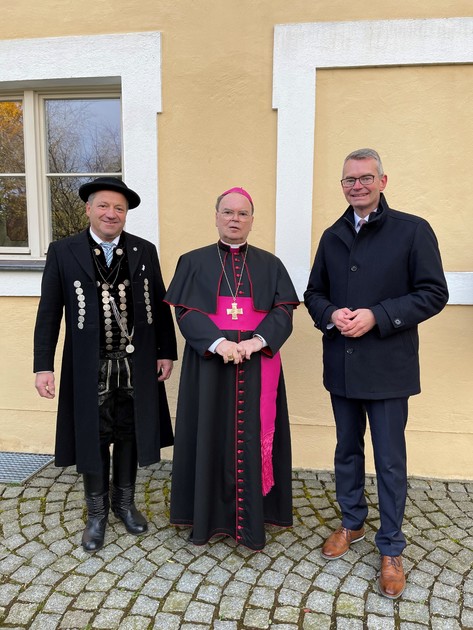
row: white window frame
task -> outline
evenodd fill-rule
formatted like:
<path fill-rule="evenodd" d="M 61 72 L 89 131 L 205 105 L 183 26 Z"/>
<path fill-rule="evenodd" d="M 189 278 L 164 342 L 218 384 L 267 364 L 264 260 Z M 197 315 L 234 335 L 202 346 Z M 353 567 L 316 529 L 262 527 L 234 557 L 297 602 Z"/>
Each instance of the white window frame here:
<path fill-rule="evenodd" d="M 139 193 L 142 200 L 140 207 L 128 213 L 126 229 L 159 245 L 158 204 L 158 177 L 157 114 L 161 112 L 161 34 L 157 32 L 49 38 L 8 40 L 0 41 L 0 93 L 18 94 L 30 90 L 42 91 L 65 88 L 106 88 L 112 86 L 121 90 L 122 121 L 122 146 L 123 178 L 127 185 Z M 37 270 L 33 270 L 34 262 L 26 269 L 14 265 L 7 270 L 0 260 L 0 296 L 39 296 L 40 290 L 42 260 Z M 38 147 L 29 147 L 37 152 Z M 38 225 L 39 231 L 45 227 Z M 30 136 L 27 129 L 25 137 Z"/>
<path fill-rule="evenodd" d="M 301 298 L 306 287 L 311 264 L 311 250 L 316 100 L 316 68 L 333 68 L 473 63 L 473 17 L 435 19 L 309 23 L 276 25 L 274 36 L 273 97 L 273 108 L 278 111 L 276 216 L 276 252 L 285 262 Z M 450 272 L 446 274 L 450 295 L 449 304 L 473 304 L 473 272 Z"/>

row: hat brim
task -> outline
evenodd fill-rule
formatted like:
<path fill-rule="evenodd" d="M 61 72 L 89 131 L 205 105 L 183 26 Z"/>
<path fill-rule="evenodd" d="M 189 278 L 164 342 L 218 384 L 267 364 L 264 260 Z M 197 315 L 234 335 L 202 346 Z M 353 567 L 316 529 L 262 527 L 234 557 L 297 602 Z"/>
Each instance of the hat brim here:
<path fill-rule="evenodd" d="M 110 182 L 99 182 L 93 181 L 82 185 L 79 189 L 79 197 L 85 202 L 87 202 L 90 195 L 102 190 L 110 190 L 122 194 L 127 200 L 129 209 L 135 208 L 142 202 L 138 194 L 129 188 L 121 184 L 117 184 Z"/>

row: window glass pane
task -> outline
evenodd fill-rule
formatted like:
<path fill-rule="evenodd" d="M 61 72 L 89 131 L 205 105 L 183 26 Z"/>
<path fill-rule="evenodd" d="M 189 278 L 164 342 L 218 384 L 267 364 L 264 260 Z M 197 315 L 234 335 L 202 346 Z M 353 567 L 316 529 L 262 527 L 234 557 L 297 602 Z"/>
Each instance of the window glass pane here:
<path fill-rule="evenodd" d="M 0 173 L 19 174 L 23 174 L 25 169 L 24 156 L 23 127 L 23 116 L 22 103 L 19 101 L 0 101 Z"/>
<path fill-rule="evenodd" d="M 0 175 L 0 247 L 24 247 L 28 245 L 28 234 L 26 204 L 26 198 L 25 177 L 10 177 Z"/>
<path fill-rule="evenodd" d="M 90 180 L 90 178 L 76 177 L 51 177 L 49 181 L 50 187 L 51 209 L 52 235 L 52 240 L 57 240 L 64 237 L 75 234 L 83 230 L 89 223 L 88 218 L 85 212 L 85 204 L 79 197 L 78 190 L 80 186 Z"/>
<path fill-rule="evenodd" d="M 48 157 L 48 168 L 50 173 L 121 173 L 121 144 L 120 99 L 97 99 L 49 99 L 45 101 Z"/>
<path fill-rule="evenodd" d="M 26 203 L 24 146 L 23 129 L 23 110 L 21 101 L 0 101 L 0 247 L 24 247 L 28 245 L 28 233 Z"/>

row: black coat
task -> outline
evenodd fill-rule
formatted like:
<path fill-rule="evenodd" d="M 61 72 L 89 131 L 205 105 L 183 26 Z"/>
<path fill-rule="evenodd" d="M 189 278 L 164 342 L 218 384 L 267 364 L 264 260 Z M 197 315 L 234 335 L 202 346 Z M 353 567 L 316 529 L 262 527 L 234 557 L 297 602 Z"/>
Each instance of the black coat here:
<path fill-rule="evenodd" d="M 34 372 L 54 370 L 54 358 L 63 312 L 65 317 L 65 338 L 62 362 L 57 421 L 55 460 L 57 466 L 77 465 L 78 472 L 98 472 L 100 459 L 99 451 L 98 374 L 101 319 L 94 266 L 87 231 L 50 244 L 42 281 L 41 299 L 39 305 L 34 337 Z M 155 246 L 147 240 L 126 233 L 126 254 L 129 266 L 134 309 L 133 370 L 135 397 L 135 422 L 139 465 L 144 466 L 160 460 L 160 447 L 172 444 L 173 438 L 165 391 L 162 383 L 157 384 L 157 359 L 175 359 L 177 355 L 174 327 L 169 306 L 162 301 L 165 291 Z M 78 328 L 78 307 L 74 281 L 80 281 L 85 296 L 86 308 L 84 327 Z M 148 278 L 153 324 L 148 324 L 144 293 L 144 281 Z"/>
<path fill-rule="evenodd" d="M 429 224 L 422 218 L 390 209 L 382 194 L 377 212 L 370 215 L 369 221 L 357 235 L 353 220 L 353 210 L 351 206 L 322 236 L 304 297 L 306 305 L 316 327 L 323 332 L 324 385 L 333 394 L 356 399 L 383 399 L 409 396 L 420 392 L 418 324 L 441 311 L 449 298 L 436 237 Z M 352 309 L 369 308 L 375 314 L 376 326 L 361 338 L 344 338 L 335 327 L 327 328 L 334 311 L 344 307 Z"/>

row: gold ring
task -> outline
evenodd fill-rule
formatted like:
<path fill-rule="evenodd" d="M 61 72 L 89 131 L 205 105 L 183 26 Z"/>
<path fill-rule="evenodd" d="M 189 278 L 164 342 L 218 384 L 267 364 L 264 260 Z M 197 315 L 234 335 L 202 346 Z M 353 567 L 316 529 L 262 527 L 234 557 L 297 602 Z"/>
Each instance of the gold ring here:
<path fill-rule="evenodd" d="M 233 355 L 228 355 L 227 358 L 229 360 L 234 360 L 234 359 Z"/>

